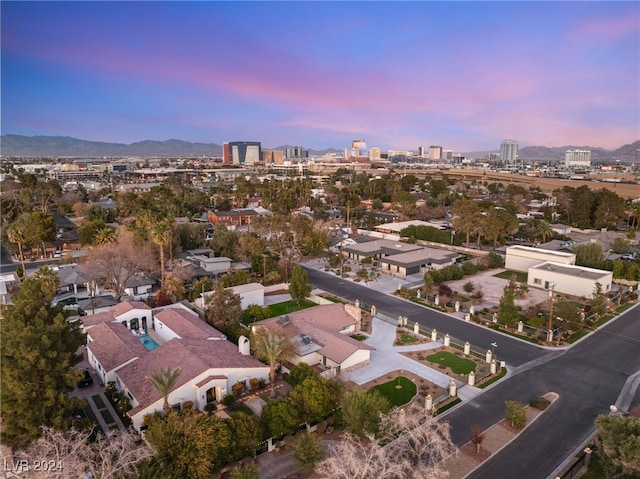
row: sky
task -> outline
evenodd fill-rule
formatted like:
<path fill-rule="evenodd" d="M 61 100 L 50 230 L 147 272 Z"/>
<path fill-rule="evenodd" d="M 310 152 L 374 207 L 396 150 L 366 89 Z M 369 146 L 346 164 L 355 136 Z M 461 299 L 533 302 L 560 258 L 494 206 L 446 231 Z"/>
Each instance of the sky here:
<path fill-rule="evenodd" d="M 354 139 L 365 139 L 369 148 L 412 150 L 436 144 L 455 152 L 497 150 L 504 139 L 514 139 L 522 146 L 588 146 L 613 149 L 640 139 L 640 1 L 434 2 L 155 2 L 10 2 L 1 1 L 1 134 L 70 136 L 86 140 L 124 143 L 171 139 L 220 144 L 227 141 L 261 141 L 264 149 L 293 144 L 312 149 L 347 148 Z"/>

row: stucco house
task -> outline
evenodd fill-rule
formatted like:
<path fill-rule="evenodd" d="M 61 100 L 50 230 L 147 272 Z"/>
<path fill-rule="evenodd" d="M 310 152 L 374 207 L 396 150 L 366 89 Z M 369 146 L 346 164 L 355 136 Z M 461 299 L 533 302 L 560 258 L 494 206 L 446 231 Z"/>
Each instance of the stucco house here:
<path fill-rule="evenodd" d="M 603 270 L 559 263 L 549 261 L 529 267 L 527 285 L 531 287 L 549 289 L 553 286 L 555 292 L 581 297 L 591 297 L 594 291 L 596 282 L 600 284 L 604 293 L 611 290 L 613 276 L 613 272 Z"/>
<path fill-rule="evenodd" d="M 118 390 L 129 398 L 132 408 L 128 413 L 137 432 L 144 429 L 144 416 L 163 409 L 164 399 L 149 378 L 161 368 L 179 368 L 181 372 L 175 385 L 168 398 L 172 407 L 179 409 L 186 402 L 190 402 L 194 408 L 201 410 L 209 403 L 220 400 L 226 395 L 231 393 L 231 387 L 238 382 L 248 387 L 252 378 L 261 379 L 268 383 L 269 367 L 249 355 L 248 348 L 244 343 L 241 352 L 238 347 L 227 341 L 225 335 L 200 319 L 197 314 L 181 304 L 176 304 L 154 310 L 141 307 L 142 303 L 124 302 L 101 314 L 83 317 L 83 324 L 88 336 L 87 353 L 90 362 L 104 383 L 114 381 Z"/>
<path fill-rule="evenodd" d="M 357 306 L 337 304 L 321 305 L 254 323 L 254 326 L 262 326 L 281 330 L 293 341 L 296 347 L 296 354 L 288 360 L 293 365 L 303 362 L 311 366 L 319 366 L 324 372 L 324 377 L 331 377 L 340 372 L 360 367 L 370 363 L 370 353 L 374 348 L 350 337 L 361 329 L 361 311 Z"/>
<path fill-rule="evenodd" d="M 513 271 L 526 272 L 533 266 L 547 261 L 569 265 L 575 265 L 576 255 L 573 253 L 516 245 L 506 248 L 505 268 Z"/>

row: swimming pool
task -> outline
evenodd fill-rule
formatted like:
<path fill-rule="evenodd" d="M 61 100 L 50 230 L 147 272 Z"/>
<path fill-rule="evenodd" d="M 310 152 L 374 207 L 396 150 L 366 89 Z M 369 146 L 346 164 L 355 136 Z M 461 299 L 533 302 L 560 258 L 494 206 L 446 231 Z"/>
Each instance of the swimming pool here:
<path fill-rule="evenodd" d="M 144 346 L 149 350 L 153 350 L 159 346 L 157 342 L 155 342 L 152 338 L 147 335 L 144 335 L 139 337 L 139 339 Z"/>

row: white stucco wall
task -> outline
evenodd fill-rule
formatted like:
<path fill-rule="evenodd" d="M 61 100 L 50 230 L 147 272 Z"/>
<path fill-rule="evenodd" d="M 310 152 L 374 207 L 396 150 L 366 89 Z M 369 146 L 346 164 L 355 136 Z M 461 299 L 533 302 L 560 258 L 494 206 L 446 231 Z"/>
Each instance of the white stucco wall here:
<path fill-rule="evenodd" d="M 525 272 L 532 266 L 548 261 L 564 264 L 571 265 L 575 264 L 575 254 L 560 252 L 528 247 L 516 246 L 506 247 L 506 253 L 505 268 L 511 270 Z"/>
<path fill-rule="evenodd" d="M 551 271 L 544 269 L 529 268 L 527 283 L 529 287 L 549 289 L 552 283 L 554 283 L 554 292 L 587 298 L 591 297 L 594 291 L 596 282 L 601 283 L 603 293 L 610 291 L 612 282 L 612 272 L 602 271 L 603 275 L 600 279 L 594 279 L 573 274 L 569 275 L 558 271 Z M 579 267 L 573 267 L 579 270 Z"/>

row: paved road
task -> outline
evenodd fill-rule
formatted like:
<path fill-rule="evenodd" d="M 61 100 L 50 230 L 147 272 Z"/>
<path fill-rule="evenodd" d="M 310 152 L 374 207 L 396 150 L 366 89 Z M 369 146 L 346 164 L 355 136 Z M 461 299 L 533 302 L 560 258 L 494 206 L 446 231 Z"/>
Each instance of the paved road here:
<path fill-rule="evenodd" d="M 504 418 L 504 400 L 518 400 L 525 403 L 547 392 L 556 391 L 560 396 L 550 409 L 520 435 L 516 440 L 470 475 L 470 479 L 490 478 L 495 479 L 542 478 L 551 477 L 566 458 L 570 457 L 577 447 L 585 441 L 595 429 L 593 421 L 598 414 L 607 413 L 610 405 L 615 403 L 628 377 L 640 370 L 640 308 L 636 306 L 614 321 L 570 349 L 552 352 L 499 334 L 447 316 L 372 290 L 308 268 L 309 282 L 322 289 L 350 300 L 360 299 L 392 316 L 400 314 L 429 327 L 445 328 L 458 338 L 466 338 L 473 343 L 498 341 L 502 358 L 516 367 L 508 377 L 472 400 L 465 402 L 443 416 L 451 423 L 453 440 L 459 445 L 467 443 L 472 425 L 484 428 Z"/>
<path fill-rule="evenodd" d="M 323 290 L 340 296 L 350 301 L 358 299 L 368 305 L 376 305 L 377 310 L 391 317 L 406 316 L 410 325 L 417 321 L 422 326 L 436 329 L 443 334 L 447 333 L 463 342 L 468 341 L 475 347 L 491 349 L 491 342 L 497 342 L 498 346 L 496 352 L 500 360 L 505 360 L 509 366 L 521 366 L 552 352 L 527 342 L 516 339 L 472 323 L 467 323 L 462 320 L 393 296 L 383 294 L 373 289 L 313 268 L 306 268 L 309 283 Z"/>

